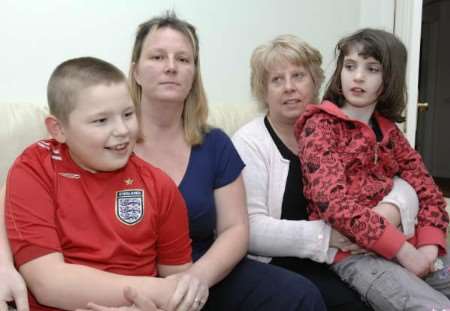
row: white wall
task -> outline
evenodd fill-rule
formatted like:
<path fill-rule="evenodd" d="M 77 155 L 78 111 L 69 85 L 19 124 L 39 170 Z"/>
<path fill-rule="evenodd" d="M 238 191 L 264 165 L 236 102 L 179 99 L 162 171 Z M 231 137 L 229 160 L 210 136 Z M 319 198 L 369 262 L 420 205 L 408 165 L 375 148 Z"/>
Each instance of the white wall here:
<path fill-rule="evenodd" d="M 396 0 L 380 0 L 376 1 L 368 0 L 361 0 L 360 17 L 360 24 L 363 28 L 367 26 L 372 27 L 381 28 L 387 31 L 393 32 L 394 28 L 395 16 L 395 12 Z"/>
<path fill-rule="evenodd" d="M 407 139 L 412 146 L 415 146 L 416 137 L 417 117 L 418 88 L 419 76 L 420 48 L 421 29 L 422 19 L 422 0 L 396 0 L 396 7 L 395 32 L 402 40 L 405 44 L 408 50 L 407 78 L 406 78 L 408 97 L 406 112 L 406 121 L 403 125 Z"/>
<path fill-rule="evenodd" d="M 252 50 L 258 45 L 281 33 L 294 33 L 321 50 L 324 56 L 324 68 L 329 72 L 332 68 L 333 48 L 338 39 L 362 26 L 392 26 L 392 0 L 248 0 L 224 0 L 220 1 L 194 0 L 43 0 L 36 1 L 17 0 L 1 0 L 0 5 L 0 102 L 26 102 L 46 105 L 45 90 L 48 77 L 56 65 L 69 58 L 86 55 L 100 57 L 117 65 L 126 72 L 134 33 L 137 25 L 150 17 L 173 7 L 179 16 L 188 20 L 197 26 L 200 38 L 202 70 L 207 91 L 211 103 L 245 103 L 250 101 L 249 82 L 249 60 Z"/>

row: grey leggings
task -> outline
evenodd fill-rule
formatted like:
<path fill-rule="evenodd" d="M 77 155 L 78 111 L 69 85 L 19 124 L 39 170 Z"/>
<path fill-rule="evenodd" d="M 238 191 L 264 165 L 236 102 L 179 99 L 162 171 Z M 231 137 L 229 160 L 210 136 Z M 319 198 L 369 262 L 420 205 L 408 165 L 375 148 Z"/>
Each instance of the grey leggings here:
<path fill-rule="evenodd" d="M 424 279 L 419 278 L 395 262 L 389 261 L 379 256 L 371 254 L 364 254 L 351 256 L 340 262 L 332 265 L 332 269 L 346 282 L 352 287 L 359 292 L 363 299 L 376 310 L 384 311 L 405 310 L 421 310 L 433 310 L 437 311 L 450 310 L 450 273 L 449 269 L 450 261 L 448 255 L 440 258 L 443 263 L 443 269 L 432 273 Z"/>

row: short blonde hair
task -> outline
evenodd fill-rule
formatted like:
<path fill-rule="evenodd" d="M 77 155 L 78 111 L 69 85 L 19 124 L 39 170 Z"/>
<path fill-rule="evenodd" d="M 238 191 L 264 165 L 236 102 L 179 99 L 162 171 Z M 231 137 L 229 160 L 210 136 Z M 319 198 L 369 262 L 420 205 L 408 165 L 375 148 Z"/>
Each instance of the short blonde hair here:
<path fill-rule="evenodd" d="M 208 109 L 207 99 L 201 76 L 199 54 L 199 44 L 197 35 L 194 26 L 187 22 L 178 18 L 174 12 L 168 11 L 163 16 L 155 17 L 139 25 L 136 35 L 132 53 L 130 70 L 129 75 L 131 94 L 133 100 L 138 110 L 140 110 L 142 95 L 142 88 L 135 80 L 133 72 L 134 65 L 139 61 L 141 54 L 144 41 L 147 36 L 158 29 L 165 28 L 170 28 L 179 32 L 188 39 L 192 46 L 194 58 L 195 72 L 192 87 L 185 101 L 183 113 L 183 124 L 186 140 L 191 146 L 201 144 L 205 133 L 209 130 L 209 126 L 207 125 Z"/>
<path fill-rule="evenodd" d="M 251 88 L 252 94 L 256 99 L 262 110 L 267 110 L 267 104 L 265 100 L 267 90 L 267 82 L 270 70 L 272 66 L 281 62 L 286 61 L 296 65 L 304 66 L 311 74 L 315 88 L 314 93 L 314 101 L 318 102 L 320 88 L 324 79 L 324 73 L 321 67 L 322 63 L 322 57 L 319 51 L 309 45 L 304 41 L 293 35 L 286 34 L 279 36 L 265 44 L 258 46 L 253 52 L 250 63 L 251 67 Z"/>

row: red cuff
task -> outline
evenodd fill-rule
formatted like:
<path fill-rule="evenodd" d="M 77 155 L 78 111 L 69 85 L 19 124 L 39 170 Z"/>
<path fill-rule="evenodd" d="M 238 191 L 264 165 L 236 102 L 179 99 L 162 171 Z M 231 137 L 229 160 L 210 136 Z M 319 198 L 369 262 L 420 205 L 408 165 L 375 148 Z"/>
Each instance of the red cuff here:
<path fill-rule="evenodd" d="M 416 247 L 427 245 L 437 245 L 439 248 L 439 256 L 445 255 L 447 246 L 446 235 L 442 230 L 435 227 L 428 226 L 424 227 L 417 228 L 416 233 Z"/>
<path fill-rule="evenodd" d="M 184 252 L 184 254 L 177 257 L 167 258 L 162 259 L 160 258 L 157 259 L 157 264 L 168 265 L 181 265 L 189 263 L 192 263 L 192 254 L 191 249 L 189 244 L 189 249 Z"/>
<path fill-rule="evenodd" d="M 33 245 L 29 245 L 24 247 L 23 247 L 14 254 L 14 258 L 16 267 L 19 267 L 27 262 L 39 257 L 44 256 L 51 253 L 58 252 L 62 252 L 59 250 L 45 248 Z"/>
<path fill-rule="evenodd" d="M 384 257 L 388 259 L 394 258 L 401 247 L 406 240 L 405 236 L 396 227 L 391 224 L 387 224 L 386 228 L 379 239 L 373 244 L 371 250 Z"/>

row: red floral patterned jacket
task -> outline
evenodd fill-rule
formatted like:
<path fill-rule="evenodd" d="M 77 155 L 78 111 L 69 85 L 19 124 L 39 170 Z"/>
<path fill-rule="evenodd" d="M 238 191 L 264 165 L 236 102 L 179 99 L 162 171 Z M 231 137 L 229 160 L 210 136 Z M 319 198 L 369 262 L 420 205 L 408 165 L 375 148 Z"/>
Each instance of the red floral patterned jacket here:
<path fill-rule="evenodd" d="M 310 105 L 295 124 L 295 134 L 299 144 L 299 155 L 302 166 L 304 182 L 304 194 L 310 202 L 308 208 L 310 219 L 324 219 L 333 227 L 366 249 L 373 251 L 389 259 L 394 257 L 406 239 L 402 232 L 384 218 L 371 210 L 392 188 L 393 176 L 398 175 L 409 183 L 417 192 L 419 199 L 418 223 L 416 227 L 415 236 L 410 240 L 416 247 L 427 244 L 439 245 L 441 254 L 445 253 L 446 245 L 446 234 L 449 218 L 445 208 L 446 204 L 442 194 L 427 171 L 420 156 L 410 145 L 402 133 L 393 122 L 376 113 L 374 115 L 383 135 L 382 141 L 377 142 L 374 131 L 367 125 L 362 122 L 350 119 L 333 103 L 326 101 L 320 105 Z M 345 255 L 341 253 L 336 259 L 341 260 Z"/>

